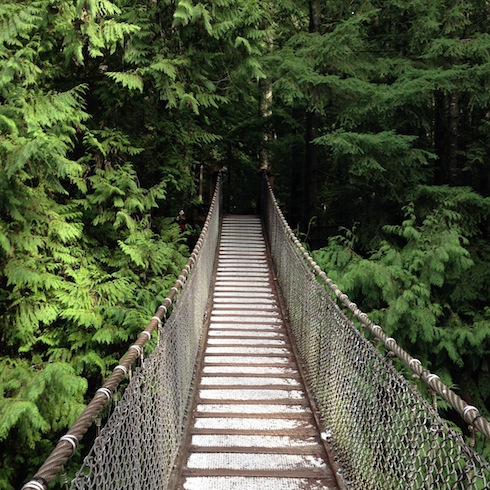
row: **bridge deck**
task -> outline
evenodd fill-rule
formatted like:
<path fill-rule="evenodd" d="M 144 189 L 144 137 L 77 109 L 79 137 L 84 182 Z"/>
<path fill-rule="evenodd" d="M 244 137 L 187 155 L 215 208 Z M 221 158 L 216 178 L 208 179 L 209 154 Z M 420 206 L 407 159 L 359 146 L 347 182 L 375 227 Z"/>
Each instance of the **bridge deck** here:
<path fill-rule="evenodd" d="M 338 489 L 328 462 L 288 337 L 278 304 L 259 218 L 252 216 L 224 216 L 217 274 L 209 329 L 186 448 L 177 489 L 191 490 L 248 489 L 274 490 L 305 489 Z"/>

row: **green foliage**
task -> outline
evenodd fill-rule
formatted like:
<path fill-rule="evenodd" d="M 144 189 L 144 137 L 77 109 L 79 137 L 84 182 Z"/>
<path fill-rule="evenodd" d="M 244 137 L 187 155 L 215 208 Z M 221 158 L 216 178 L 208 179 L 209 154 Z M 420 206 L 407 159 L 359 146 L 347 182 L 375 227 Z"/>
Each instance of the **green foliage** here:
<path fill-rule="evenodd" d="M 37 0 L 33 2 L 5 1 L 0 7 L 0 159 L 3 170 L 0 174 L 0 324 L 2 371 L 0 378 L 0 441 L 4 447 L 19 447 L 17 454 L 1 454 L 0 488 L 17 488 L 37 468 L 60 433 L 70 425 L 82 407 L 84 393 L 90 397 L 159 304 L 183 266 L 187 248 L 173 216 L 196 200 L 195 172 L 202 164 L 208 168 L 223 164 L 230 154 L 253 170 L 254 145 L 244 145 L 245 131 L 235 129 L 236 122 L 255 121 L 255 80 L 265 76 L 259 59 L 264 46 L 264 12 L 257 3 L 228 0 L 217 2 L 128 2 L 124 0 Z M 233 101 L 246 101 L 240 112 L 228 105 Z"/>
<path fill-rule="evenodd" d="M 126 73 L 110 72 L 106 72 L 106 76 L 107 76 L 118 83 L 120 83 L 122 86 L 131 90 L 136 89 L 143 93 L 143 80 L 141 76 L 135 73 Z"/>
<path fill-rule="evenodd" d="M 11 488 L 12 482 L 18 481 L 19 475 L 15 473 L 19 466 L 40 465 L 50 452 L 50 437 L 53 432 L 57 433 L 73 423 L 85 406 L 83 396 L 87 388 L 87 382 L 74 373 L 73 368 L 66 362 L 43 362 L 39 357 L 32 360 L 15 360 L 3 356 L 0 360 L 0 438 L 4 447 L 15 448 L 1 453 L 2 472 L 0 474 L 0 488 Z"/>
<path fill-rule="evenodd" d="M 449 2 L 437 0 L 406 2 L 394 0 L 383 2 L 330 2 L 322 4 L 317 26 L 313 29 L 307 14 L 286 22 L 290 11 L 282 18 L 284 30 L 266 61 L 273 68 L 276 139 L 275 185 L 285 200 L 290 223 L 308 236 L 317 262 L 367 313 L 412 353 L 451 384 L 453 379 L 463 398 L 489 412 L 488 359 L 490 336 L 488 313 L 490 251 L 488 247 L 489 144 L 488 131 L 488 67 L 489 39 L 488 6 L 483 2 Z M 299 207 L 313 179 L 317 187 L 314 210 L 308 215 Z M 328 238 L 340 228 L 343 235 Z M 293 159 L 288 155 L 294 140 Z M 317 158 L 311 166 L 311 153 Z"/>
<path fill-rule="evenodd" d="M 250 213 L 255 199 L 256 164 L 265 126 L 274 137 L 269 140 L 278 191 L 292 202 L 299 197 L 290 190 L 305 186 L 303 163 L 306 150 L 305 125 L 310 120 L 316 155 L 317 213 L 298 221 L 302 232 L 314 222 L 324 227 L 356 228 L 318 252 L 318 260 L 355 299 L 415 353 L 454 380 L 477 405 L 488 403 L 489 246 L 488 242 L 488 168 L 489 40 L 488 6 L 480 2 L 413 1 L 353 2 L 332 1 L 322 5 L 318 27 L 310 29 L 309 2 L 228 0 L 130 2 L 126 0 L 37 0 L 30 2 L 7 0 L 0 5 L 0 354 L 0 441 L 6 447 L 21 447 L 17 455 L 1 453 L 1 488 L 18 488 L 81 409 L 84 391 L 89 397 L 154 310 L 180 270 L 187 250 L 172 216 L 207 196 L 196 196 L 199 168 L 229 167 L 227 209 Z M 267 78 L 273 89 L 273 115 L 266 121 L 258 117 L 259 81 Z"/>
<path fill-rule="evenodd" d="M 488 406 L 490 389 L 486 375 L 488 368 L 487 356 L 490 340 L 490 324 L 486 302 L 488 295 L 488 284 L 481 280 L 488 272 L 488 265 L 481 262 L 481 250 L 471 244 L 469 238 L 475 236 L 480 222 L 488 217 L 490 202 L 468 189 L 445 189 L 424 187 L 420 189 L 417 199 L 426 205 L 428 195 L 436 202 L 435 207 L 407 205 L 404 209 L 404 219 L 400 225 L 384 225 L 383 230 L 387 237 L 367 259 L 355 252 L 357 236 L 354 232 L 331 239 L 328 246 L 313 253 L 315 259 L 351 298 L 406 349 L 434 371 L 443 375 L 448 383 L 464 381 L 465 395 L 477 400 L 480 407 Z M 473 214 L 474 223 L 468 223 L 467 216 Z M 469 214 L 462 212 L 465 205 Z"/>
<path fill-rule="evenodd" d="M 84 407 L 83 396 L 87 387 L 87 383 L 76 375 L 72 367 L 68 364 L 63 362 L 51 363 L 44 365 L 30 365 L 24 361 L 13 362 L 9 359 L 3 358 L 0 373 L 0 385 L 2 389 L 2 395 L 0 409 L 2 416 L 2 422 L 0 426 L 0 438 L 4 441 L 12 427 L 16 427 L 21 443 L 33 448 L 41 434 L 46 433 L 50 430 L 58 431 L 67 425 L 73 423 Z"/>
<path fill-rule="evenodd" d="M 4 28 L 0 42 L 0 162 L 0 281 L 1 285 L 0 346 L 0 443 L 16 450 L 1 453 L 0 488 L 19 488 L 49 453 L 60 433 L 71 425 L 90 396 L 144 326 L 181 269 L 187 251 L 177 225 L 158 211 L 176 180 L 169 163 L 158 169 L 145 189 L 139 179 L 145 172 L 130 161 L 142 154 L 140 133 L 127 126 L 122 130 L 110 116 L 113 108 L 146 90 L 137 66 L 127 67 L 121 62 L 128 37 L 138 34 L 141 28 L 124 20 L 124 6 L 106 1 L 78 2 L 75 8 L 71 2 L 38 1 L 29 3 L 5 2 L 0 7 L 0 20 Z"/>
<path fill-rule="evenodd" d="M 340 129 L 316 139 L 315 143 L 331 148 L 332 161 L 339 171 L 344 173 L 346 182 L 358 189 L 367 185 L 375 192 L 382 192 L 385 199 L 392 202 L 403 201 L 404 196 L 401 191 L 409 184 L 416 182 L 416 175 L 421 182 L 424 175 L 424 169 L 428 166 L 431 156 L 428 152 L 414 147 L 417 137 L 397 134 L 393 131 L 384 131 L 374 134 L 348 132 Z"/>

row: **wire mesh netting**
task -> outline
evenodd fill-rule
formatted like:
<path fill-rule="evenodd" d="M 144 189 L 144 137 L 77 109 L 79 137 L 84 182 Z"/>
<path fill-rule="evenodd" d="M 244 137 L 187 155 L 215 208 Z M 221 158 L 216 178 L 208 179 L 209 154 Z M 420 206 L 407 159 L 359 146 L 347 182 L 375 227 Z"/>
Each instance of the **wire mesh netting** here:
<path fill-rule="evenodd" d="M 314 396 L 326 430 L 325 435 L 332 448 L 343 479 L 347 488 L 368 490 L 429 489 L 471 489 L 480 490 L 490 488 L 490 465 L 466 443 L 460 433 L 450 427 L 421 395 L 355 327 L 320 283 L 305 260 L 304 254 L 293 241 L 270 188 L 266 182 L 262 200 L 262 213 L 278 282 L 288 311 L 291 331 L 304 368 L 307 382 Z"/>
<path fill-rule="evenodd" d="M 95 442 L 82 467 L 71 483 L 71 489 L 167 489 L 175 459 L 182 441 L 184 422 L 188 406 L 194 372 L 202 337 L 218 242 L 221 210 L 220 205 L 220 184 L 215 195 L 213 212 L 208 218 L 209 225 L 193 267 L 169 318 L 160 330 L 158 345 L 152 353 L 134 373 L 120 401 Z"/>

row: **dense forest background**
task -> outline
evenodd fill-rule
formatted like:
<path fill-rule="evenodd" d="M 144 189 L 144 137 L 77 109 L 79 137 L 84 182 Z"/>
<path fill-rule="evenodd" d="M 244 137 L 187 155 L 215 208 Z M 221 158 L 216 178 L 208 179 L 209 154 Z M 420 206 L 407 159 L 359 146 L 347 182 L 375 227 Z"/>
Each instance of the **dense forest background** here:
<path fill-rule="evenodd" d="M 257 201 L 257 168 L 270 169 L 287 219 L 314 251 L 315 259 L 343 290 L 415 356 L 470 402 L 488 413 L 490 405 L 490 4 L 480 0 L 386 0 L 380 1 L 260 0 L 4 0 L 0 5 L 0 452 L 0 489 L 17 488 L 32 475 L 157 308 L 185 261 L 194 230 L 182 234 L 175 218 L 181 208 L 194 217 L 205 206 L 209 193 L 198 178 L 226 166 L 227 211 L 251 213 Z"/>

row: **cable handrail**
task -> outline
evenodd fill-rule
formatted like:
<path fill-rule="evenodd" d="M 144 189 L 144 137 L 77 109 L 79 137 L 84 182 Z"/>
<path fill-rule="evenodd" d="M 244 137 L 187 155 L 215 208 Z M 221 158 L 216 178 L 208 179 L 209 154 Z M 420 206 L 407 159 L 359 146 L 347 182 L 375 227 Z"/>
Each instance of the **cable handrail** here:
<path fill-rule="evenodd" d="M 423 366 L 420 360 L 411 356 L 408 352 L 398 345 L 395 339 L 384 332 L 381 326 L 376 324 L 344 293 L 340 289 L 317 264 L 296 236 L 287 222 L 279 206 L 266 173 L 264 175 L 267 187 L 279 217 L 289 237 L 314 275 L 320 278 L 327 287 L 335 296 L 343 307 L 350 311 L 353 316 L 366 328 L 371 332 L 374 337 L 382 342 L 384 346 L 398 358 L 434 392 L 450 404 L 468 425 L 490 439 L 490 422 L 480 412 L 476 407 L 467 403 L 458 395 L 440 380 L 439 376 L 431 372 Z"/>
<path fill-rule="evenodd" d="M 53 450 L 29 482 L 23 486 L 21 490 L 47 490 L 49 485 L 61 471 L 63 467 L 75 452 L 80 442 L 95 420 L 102 412 L 121 383 L 125 378 L 134 362 L 143 354 L 144 347 L 149 341 L 156 328 L 161 329 L 165 322 L 167 313 L 175 301 L 177 294 L 181 292 L 195 264 L 204 241 L 215 209 L 220 198 L 221 177 L 219 173 L 215 190 L 203 228 L 194 248 L 185 265 L 167 295 L 135 342 L 130 346 L 101 388 L 97 390 L 94 396 L 69 430 L 61 437 Z"/>

